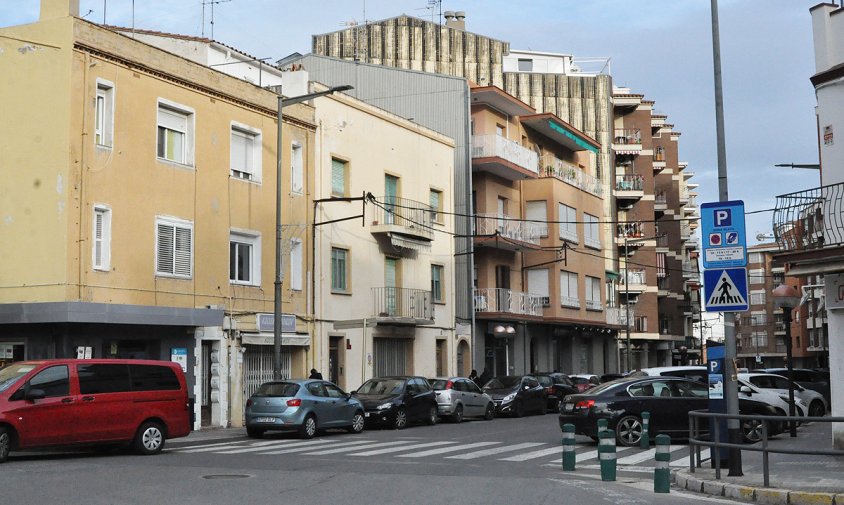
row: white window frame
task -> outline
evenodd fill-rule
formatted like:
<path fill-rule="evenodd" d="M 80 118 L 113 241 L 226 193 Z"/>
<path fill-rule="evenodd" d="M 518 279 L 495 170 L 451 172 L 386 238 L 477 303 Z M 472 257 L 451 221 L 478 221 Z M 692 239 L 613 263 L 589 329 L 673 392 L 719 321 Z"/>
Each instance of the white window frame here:
<path fill-rule="evenodd" d="M 155 140 L 156 158 L 160 161 L 172 163 L 192 167 L 194 166 L 195 121 L 195 110 L 189 107 L 159 97 L 157 101 Z M 160 126 L 168 130 L 180 132 L 184 135 L 184 146 L 181 160 L 171 159 L 164 156 L 158 156 L 159 148 L 158 130 Z M 160 124 L 160 112 L 163 109 L 171 113 L 179 114 L 185 116 L 185 127 L 183 131 L 173 128 L 169 128 Z"/>
<path fill-rule="evenodd" d="M 193 277 L 194 255 L 194 226 L 192 222 L 174 217 L 164 216 L 157 216 L 155 220 L 155 241 L 154 270 L 156 277 L 164 277 L 184 279 L 189 279 Z M 171 227 L 173 230 L 173 272 L 159 270 L 159 257 L 160 241 L 159 230 L 161 226 Z M 187 230 L 190 235 L 190 250 L 188 254 L 189 273 L 178 273 L 176 267 L 177 263 L 176 252 L 176 230 Z"/>
<path fill-rule="evenodd" d="M 303 287 L 303 251 L 303 243 L 301 239 L 295 238 L 291 240 L 291 245 L 289 258 L 290 270 L 290 289 L 294 291 L 302 291 Z"/>
<path fill-rule="evenodd" d="M 587 247 L 599 250 L 601 249 L 601 243 L 599 221 L 598 217 L 584 212 L 584 245 Z"/>
<path fill-rule="evenodd" d="M 111 149 L 114 143 L 114 123 L 115 101 L 115 87 L 112 82 L 98 78 L 96 81 L 96 85 L 94 121 L 94 137 L 95 145 L 100 148 Z"/>
<path fill-rule="evenodd" d="M 444 192 L 439 189 L 431 187 L 429 190 L 429 203 L 432 208 L 432 221 L 437 224 L 444 224 L 444 218 L 443 209 L 444 204 L 443 200 L 444 196 Z M 437 205 L 435 208 L 432 201 L 435 194 L 437 195 Z"/>
<path fill-rule="evenodd" d="M 304 193 L 304 151 L 302 143 L 298 141 L 293 141 L 291 144 L 291 193 L 300 195 Z"/>
<path fill-rule="evenodd" d="M 586 284 L 585 288 L 586 310 L 600 311 L 603 310 L 602 299 L 602 282 L 600 278 L 587 275 L 585 276 Z"/>
<path fill-rule="evenodd" d="M 764 258 L 762 253 L 758 252 L 752 252 L 748 254 L 748 264 L 764 264 Z"/>
<path fill-rule="evenodd" d="M 332 197 L 346 197 L 349 193 L 349 176 L 348 172 L 349 168 L 349 161 L 347 160 L 335 157 L 331 157 L 331 170 L 329 183 L 330 193 Z M 342 164 L 343 172 L 343 185 L 342 192 L 335 191 L 334 182 L 334 170 L 335 162 Z"/>
<path fill-rule="evenodd" d="M 748 284 L 765 284 L 765 268 L 759 268 L 757 269 L 752 269 L 748 270 Z"/>
<path fill-rule="evenodd" d="M 526 202 L 526 218 L 531 222 L 527 225 L 535 226 L 538 231 L 540 237 L 548 237 L 547 208 L 547 200 L 535 200 Z"/>
<path fill-rule="evenodd" d="M 578 276 L 576 272 L 560 271 L 560 303 L 562 307 L 580 309 L 580 302 L 578 294 Z M 572 279 L 573 281 L 573 290 L 572 287 Z"/>
<path fill-rule="evenodd" d="M 262 241 L 260 232 L 250 230 L 230 229 L 229 248 L 229 265 L 231 265 L 231 243 L 234 242 L 246 244 L 250 245 L 250 256 L 249 261 L 250 265 L 249 280 L 245 281 L 231 278 L 231 269 L 229 273 L 229 280 L 230 284 L 253 286 L 261 286 L 262 267 L 261 262 L 261 247 Z"/>
<path fill-rule="evenodd" d="M 262 132 L 261 130 L 239 122 L 232 121 L 230 125 L 230 177 L 234 179 L 247 181 L 255 183 L 260 183 L 262 179 Z M 251 156 L 250 159 L 251 166 L 235 168 L 232 157 L 234 153 L 233 147 L 234 143 L 233 137 L 237 135 L 250 138 L 252 142 Z M 248 168 L 248 170 L 240 170 L 243 168 Z"/>
<path fill-rule="evenodd" d="M 445 303 L 446 299 L 445 286 L 445 266 L 441 264 L 431 263 L 432 299 L 434 303 Z M 435 279 L 434 272 L 439 271 L 439 279 Z M 439 293 L 437 291 L 436 287 L 438 287 Z"/>
<path fill-rule="evenodd" d="M 329 258 L 330 278 L 330 289 L 332 293 L 343 294 L 347 294 L 351 293 L 350 276 L 350 256 L 351 252 L 349 248 L 340 246 L 331 246 L 331 254 Z M 335 275 L 333 257 L 334 250 L 343 251 L 344 255 L 343 278 L 344 287 L 335 287 Z"/>
<path fill-rule="evenodd" d="M 550 306 L 549 269 L 527 269 L 528 293 L 534 295 L 541 297 L 541 302 L 543 307 Z"/>
<path fill-rule="evenodd" d="M 558 203 L 558 218 L 559 238 L 576 244 L 579 243 L 579 239 L 577 231 L 577 209 L 562 203 Z M 570 221 L 567 223 L 563 222 L 565 221 Z M 573 215 L 570 215 L 570 210 Z"/>
<path fill-rule="evenodd" d="M 110 271 L 110 263 L 111 221 L 111 208 L 103 204 L 95 204 L 93 208 L 92 235 L 92 269 L 102 271 Z M 97 221 L 101 215 L 101 223 L 99 237 L 97 231 Z M 97 253 L 98 247 L 100 252 L 99 257 Z"/>
<path fill-rule="evenodd" d="M 750 305 L 764 305 L 767 303 L 766 294 L 764 290 L 760 290 L 756 291 L 751 291 L 749 295 L 750 299 L 749 301 Z M 761 301 L 757 301 L 759 297 L 761 297 Z"/>

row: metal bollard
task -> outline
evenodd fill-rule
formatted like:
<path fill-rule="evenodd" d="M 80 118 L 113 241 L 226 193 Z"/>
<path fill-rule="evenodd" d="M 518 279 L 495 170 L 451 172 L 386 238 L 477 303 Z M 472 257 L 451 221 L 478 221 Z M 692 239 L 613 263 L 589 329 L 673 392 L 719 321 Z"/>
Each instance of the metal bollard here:
<path fill-rule="evenodd" d="M 670 471 L 669 467 L 670 457 L 670 436 L 663 434 L 655 436 L 656 450 L 655 458 L 656 464 L 654 474 L 654 493 L 670 493 Z"/>
<path fill-rule="evenodd" d="M 602 481 L 616 481 L 616 436 L 614 430 L 609 429 L 599 432 L 599 443 L 598 450 L 600 462 L 601 477 Z"/>
<path fill-rule="evenodd" d="M 575 469 L 576 458 L 575 447 L 575 426 L 572 424 L 565 424 L 563 427 L 562 452 L 562 467 L 564 471 L 574 471 Z"/>
<path fill-rule="evenodd" d="M 598 419 L 597 424 L 598 429 L 598 433 L 605 431 L 608 427 L 608 420 L 606 419 Z"/>
<path fill-rule="evenodd" d="M 640 449 L 649 449 L 650 445 L 649 426 L 650 412 L 642 412 L 642 435 L 640 439 Z"/>

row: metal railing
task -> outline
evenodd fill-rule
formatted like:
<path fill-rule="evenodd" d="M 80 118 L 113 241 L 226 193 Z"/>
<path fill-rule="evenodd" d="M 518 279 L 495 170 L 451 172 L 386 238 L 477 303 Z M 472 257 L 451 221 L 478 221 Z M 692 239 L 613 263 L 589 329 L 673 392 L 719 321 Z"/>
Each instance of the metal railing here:
<path fill-rule="evenodd" d="M 617 236 L 620 238 L 640 238 L 645 236 L 645 227 L 643 222 L 627 222 L 617 224 Z"/>
<path fill-rule="evenodd" d="M 655 192 L 654 198 L 655 204 L 667 205 L 667 195 L 665 191 L 660 191 L 656 193 Z"/>
<path fill-rule="evenodd" d="M 615 189 L 619 191 L 644 191 L 644 176 L 637 174 L 625 174 L 623 175 L 616 175 Z"/>
<path fill-rule="evenodd" d="M 844 183 L 839 183 L 777 196 L 775 208 L 772 220 L 775 239 L 781 250 L 801 250 L 844 245 Z"/>
<path fill-rule="evenodd" d="M 585 302 L 585 306 L 587 310 L 598 311 L 599 311 L 603 310 L 603 306 L 601 301 L 599 300 L 588 300 L 588 298 Z"/>
<path fill-rule="evenodd" d="M 474 290 L 474 308 L 475 312 L 498 312 L 527 315 L 542 316 L 543 296 L 500 288 L 478 288 Z"/>
<path fill-rule="evenodd" d="M 432 292 L 427 290 L 392 287 L 373 287 L 372 291 L 373 297 L 373 317 L 380 318 L 410 319 L 419 320 L 433 320 Z"/>
<path fill-rule="evenodd" d="M 417 229 L 424 234 L 432 234 L 433 217 L 437 212 L 431 206 L 414 200 L 392 196 L 375 197 L 374 214 L 373 220 L 379 224 L 402 226 L 411 229 Z"/>
<path fill-rule="evenodd" d="M 616 144 L 642 144 L 641 133 L 639 129 L 615 129 L 613 143 Z"/>
<path fill-rule="evenodd" d="M 646 274 L 645 270 L 637 269 L 639 270 L 628 270 L 625 276 L 625 270 L 621 268 L 620 273 L 620 285 L 624 285 L 629 283 L 631 285 L 642 285 L 646 284 Z"/>
<path fill-rule="evenodd" d="M 605 307 L 606 320 L 607 324 L 619 326 L 627 326 L 627 315 L 625 307 Z"/>
<path fill-rule="evenodd" d="M 689 416 L 689 472 L 693 473 L 702 466 L 701 446 L 710 447 L 710 454 L 716 455 L 720 453 L 721 448 L 755 452 L 762 452 L 763 472 L 763 487 L 770 487 L 770 472 L 769 453 L 806 455 L 844 456 L 844 450 L 823 450 L 780 448 L 774 448 L 769 445 L 769 439 L 770 423 L 792 423 L 821 422 L 825 423 L 844 422 L 844 417 L 774 416 L 752 415 L 734 415 L 704 411 L 690 411 Z M 710 422 L 716 420 L 738 419 L 740 424 L 745 425 L 744 420 L 753 423 L 759 423 L 761 430 L 760 446 L 753 445 L 728 443 L 720 441 L 721 422 Z M 714 457 L 715 475 L 716 479 L 721 480 L 721 457 Z M 707 419 L 707 427 L 705 431 L 701 429 L 700 419 Z M 708 438 L 703 438 L 705 434 L 712 435 Z M 712 427 L 711 434 L 708 426 Z"/>
<path fill-rule="evenodd" d="M 548 232 L 548 228 L 547 224 L 520 221 L 509 216 L 499 216 L 496 214 L 477 214 L 475 217 L 475 235 L 492 235 L 497 234 L 503 237 L 517 241 L 539 245 L 541 236 L 547 236 Z"/>
<path fill-rule="evenodd" d="M 498 157 L 515 164 L 522 168 L 537 174 L 539 156 L 535 152 L 520 145 L 516 142 L 508 139 L 499 135 L 481 135 L 472 137 L 472 158 Z"/>
<path fill-rule="evenodd" d="M 600 197 L 603 195 L 603 188 L 600 180 L 588 174 L 578 167 L 563 161 L 551 155 L 544 155 L 541 160 L 541 165 L 539 169 L 539 176 L 553 177 L 575 187 Z"/>
<path fill-rule="evenodd" d="M 560 302 L 562 307 L 573 308 L 580 308 L 580 301 L 578 297 L 564 296 L 561 295 Z"/>

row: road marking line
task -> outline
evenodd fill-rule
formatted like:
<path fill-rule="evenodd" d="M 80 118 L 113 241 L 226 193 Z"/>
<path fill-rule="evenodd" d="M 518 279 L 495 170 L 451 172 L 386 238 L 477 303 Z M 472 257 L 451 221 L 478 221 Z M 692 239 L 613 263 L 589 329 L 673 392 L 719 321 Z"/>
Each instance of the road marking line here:
<path fill-rule="evenodd" d="M 453 452 L 480 447 L 500 444 L 500 442 L 480 442 L 476 443 L 441 448 L 403 455 L 397 457 L 410 458 L 414 458 L 423 457 Z"/>
<path fill-rule="evenodd" d="M 358 446 L 356 447 L 351 447 L 335 448 L 324 450 L 306 453 L 303 455 L 325 455 L 364 449 L 398 445 L 407 443 L 407 441 L 401 440 L 403 441 L 385 442 L 381 442 Z"/>
<path fill-rule="evenodd" d="M 278 444 L 269 446 L 251 447 L 231 450 L 219 451 L 220 454 L 236 454 L 254 452 L 264 451 L 272 449 L 277 449 L 280 447 L 289 448 L 307 446 L 308 449 L 315 447 L 320 447 L 332 442 L 336 442 L 336 440 L 318 439 L 320 440 L 310 440 L 293 442 L 285 444 Z"/>
<path fill-rule="evenodd" d="M 349 454 L 349 456 L 369 456 L 393 453 L 413 449 L 446 445 L 456 443 L 452 441 L 440 441 L 438 442 L 421 443 L 398 447 L 394 447 L 385 449 L 379 449 L 357 453 Z"/>
<path fill-rule="evenodd" d="M 501 453 L 515 451 L 517 450 L 546 445 L 545 443 L 522 443 L 513 445 L 494 448 L 453 456 L 445 457 L 448 459 L 459 459 L 463 460 L 474 459 Z"/>
<path fill-rule="evenodd" d="M 354 441 L 350 441 L 335 443 L 329 445 L 321 444 L 301 444 L 299 447 L 291 448 L 286 447 L 280 450 L 275 450 L 267 452 L 262 452 L 256 453 L 262 455 L 275 455 L 311 451 L 329 447 L 335 448 L 353 446 L 359 446 L 362 444 L 367 444 L 373 442 L 370 440 L 356 440 Z M 357 449 L 357 447 L 351 447 L 351 449 Z"/>
<path fill-rule="evenodd" d="M 195 449 L 226 446 L 231 446 L 234 444 L 245 442 L 245 441 L 234 442 L 230 441 L 229 442 L 225 442 L 209 444 L 194 445 L 171 447 L 164 450 L 173 451 L 183 451 Z"/>
<path fill-rule="evenodd" d="M 210 452 L 222 449 L 237 449 L 247 447 L 260 447 L 262 446 L 283 444 L 289 442 L 286 440 L 270 440 L 272 441 L 254 442 L 248 445 L 234 443 L 226 444 L 227 446 L 222 447 L 218 446 L 201 448 L 197 449 L 192 448 L 186 449 L 182 449 L 181 452 L 191 453 Z"/>
<path fill-rule="evenodd" d="M 622 465 L 635 465 L 635 464 L 650 460 L 654 460 L 656 452 L 656 448 L 646 450 L 632 455 L 617 459 L 617 464 Z"/>
<path fill-rule="evenodd" d="M 543 457 L 554 454 L 561 454 L 563 448 L 559 447 L 553 447 L 553 448 L 536 451 L 499 459 L 501 461 L 512 461 L 516 462 Z"/>

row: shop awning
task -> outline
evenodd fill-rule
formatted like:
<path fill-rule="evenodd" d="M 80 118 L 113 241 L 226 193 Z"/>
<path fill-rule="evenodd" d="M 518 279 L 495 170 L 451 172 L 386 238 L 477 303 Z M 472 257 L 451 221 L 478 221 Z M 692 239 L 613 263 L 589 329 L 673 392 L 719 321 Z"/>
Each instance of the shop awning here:
<path fill-rule="evenodd" d="M 431 247 L 431 242 L 429 241 L 413 239 L 403 235 L 391 233 L 389 235 L 392 245 L 403 248 L 419 251 L 428 251 Z"/>
<path fill-rule="evenodd" d="M 241 339 L 243 344 L 250 345 L 274 345 L 274 335 L 271 333 L 241 333 Z M 310 335 L 306 334 L 288 333 L 281 333 L 281 346 L 310 346 L 311 342 Z"/>

